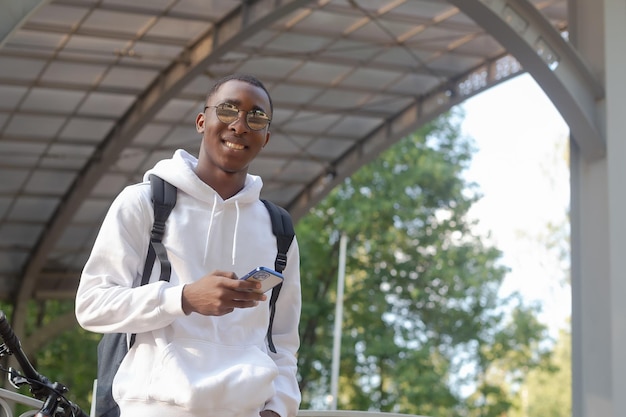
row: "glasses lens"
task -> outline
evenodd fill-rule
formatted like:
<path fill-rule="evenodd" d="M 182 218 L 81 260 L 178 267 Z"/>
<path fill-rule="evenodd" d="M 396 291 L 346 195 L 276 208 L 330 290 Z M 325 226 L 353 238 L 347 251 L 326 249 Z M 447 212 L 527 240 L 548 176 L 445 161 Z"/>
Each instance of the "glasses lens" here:
<path fill-rule="evenodd" d="M 269 117 L 265 113 L 257 111 L 247 113 L 247 123 L 251 130 L 260 130 L 267 126 L 269 122 Z"/>
<path fill-rule="evenodd" d="M 232 107 L 216 106 L 216 114 L 218 118 L 221 122 L 229 124 L 237 120 L 239 112 L 238 109 Z"/>
<path fill-rule="evenodd" d="M 239 116 L 240 110 L 236 107 L 227 103 L 223 103 L 215 107 L 218 119 L 223 123 L 229 124 L 235 122 Z M 260 130 L 266 127 L 269 123 L 270 119 L 264 112 L 257 110 L 251 111 L 246 114 L 246 121 L 249 128 L 253 130 Z"/>

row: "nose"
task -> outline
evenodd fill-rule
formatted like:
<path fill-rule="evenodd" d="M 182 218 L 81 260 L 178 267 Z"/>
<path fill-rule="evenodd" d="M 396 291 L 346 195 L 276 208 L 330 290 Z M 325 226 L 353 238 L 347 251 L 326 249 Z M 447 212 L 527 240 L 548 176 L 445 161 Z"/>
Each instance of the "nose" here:
<path fill-rule="evenodd" d="M 237 133 L 242 133 L 248 131 L 248 127 L 246 119 L 247 115 L 247 113 L 243 110 L 239 110 L 237 119 L 232 122 L 229 124 L 229 128 L 236 132 Z M 242 116 L 242 112 L 244 113 Z"/>

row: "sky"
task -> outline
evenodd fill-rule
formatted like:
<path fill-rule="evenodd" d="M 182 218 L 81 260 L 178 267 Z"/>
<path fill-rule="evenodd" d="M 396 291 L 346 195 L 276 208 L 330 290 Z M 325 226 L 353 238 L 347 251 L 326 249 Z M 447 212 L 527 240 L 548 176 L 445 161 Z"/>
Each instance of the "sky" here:
<path fill-rule="evenodd" d="M 469 214 L 480 221 L 478 231 L 503 252 L 502 264 L 510 268 L 501 288 L 501 295 L 505 296 L 515 291 L 519 292 L 527 302 L 540 301 L 544 308 L 540 317 L 555 337 L 561 328 L 569 328 L 567 321 L 571 314 L 571 297 L 566 268 L 568 260 L 559 260 L 559 256 L 547 247 L 548 224 L 559 225 L 562 230 L 568 231 L 567 214 L 569 203 L 569 172 L 566 153 L 569 129 L 557 110 L 530 75 L 524 74 L 488 90 L 464 102 L 461 106 L 465 111 L 462 133 L 473 138 L 478 149 L 466 174 L 467 179 L 477 183 L 483 196 Z"/>

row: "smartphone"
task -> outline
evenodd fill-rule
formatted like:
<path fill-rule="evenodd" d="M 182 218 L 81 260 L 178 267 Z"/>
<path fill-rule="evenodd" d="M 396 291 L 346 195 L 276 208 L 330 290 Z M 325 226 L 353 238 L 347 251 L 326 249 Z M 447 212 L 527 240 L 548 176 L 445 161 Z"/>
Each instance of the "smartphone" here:
<path fill-rule="evenodd" d="M 266 267 L 260 266 L 251 271 L 239 279 L 246 280 L 250 280 L 254 281 L 261 282 L 262 285 L 260 290 L 256 290 L 257 292 L 264 293 L 271 289 L 277 285 L 283 282 L 283 275 L 276 271 Z"/>

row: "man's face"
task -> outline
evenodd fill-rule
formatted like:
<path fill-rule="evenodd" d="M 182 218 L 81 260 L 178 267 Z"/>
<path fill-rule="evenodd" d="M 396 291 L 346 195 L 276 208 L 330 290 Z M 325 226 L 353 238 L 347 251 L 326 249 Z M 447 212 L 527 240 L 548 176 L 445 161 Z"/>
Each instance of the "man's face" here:
<path fill-rule="evenodd" d="M 247 172 L 249 165 L 270 139 L 269 125 L 260 130 L 251 130 L 246 121 L 246 114 L 251 111 L 259 110 L 271 117 L 269 100 L 264 90 L 245 82 L 237 80 L 230 80 L 223 84 L 208 100 L 206 110 L 197 116 L 196 123 L 196 130 L 202 134 L 202 144 L 199 159 L 198 169 L 212 171 L 216 169 L 229 173 Z M 219 120 L 213 107 L 224 103 L 236 107 L 240 110 L 238 119 L 230 123 L 225 123 Z"/>

